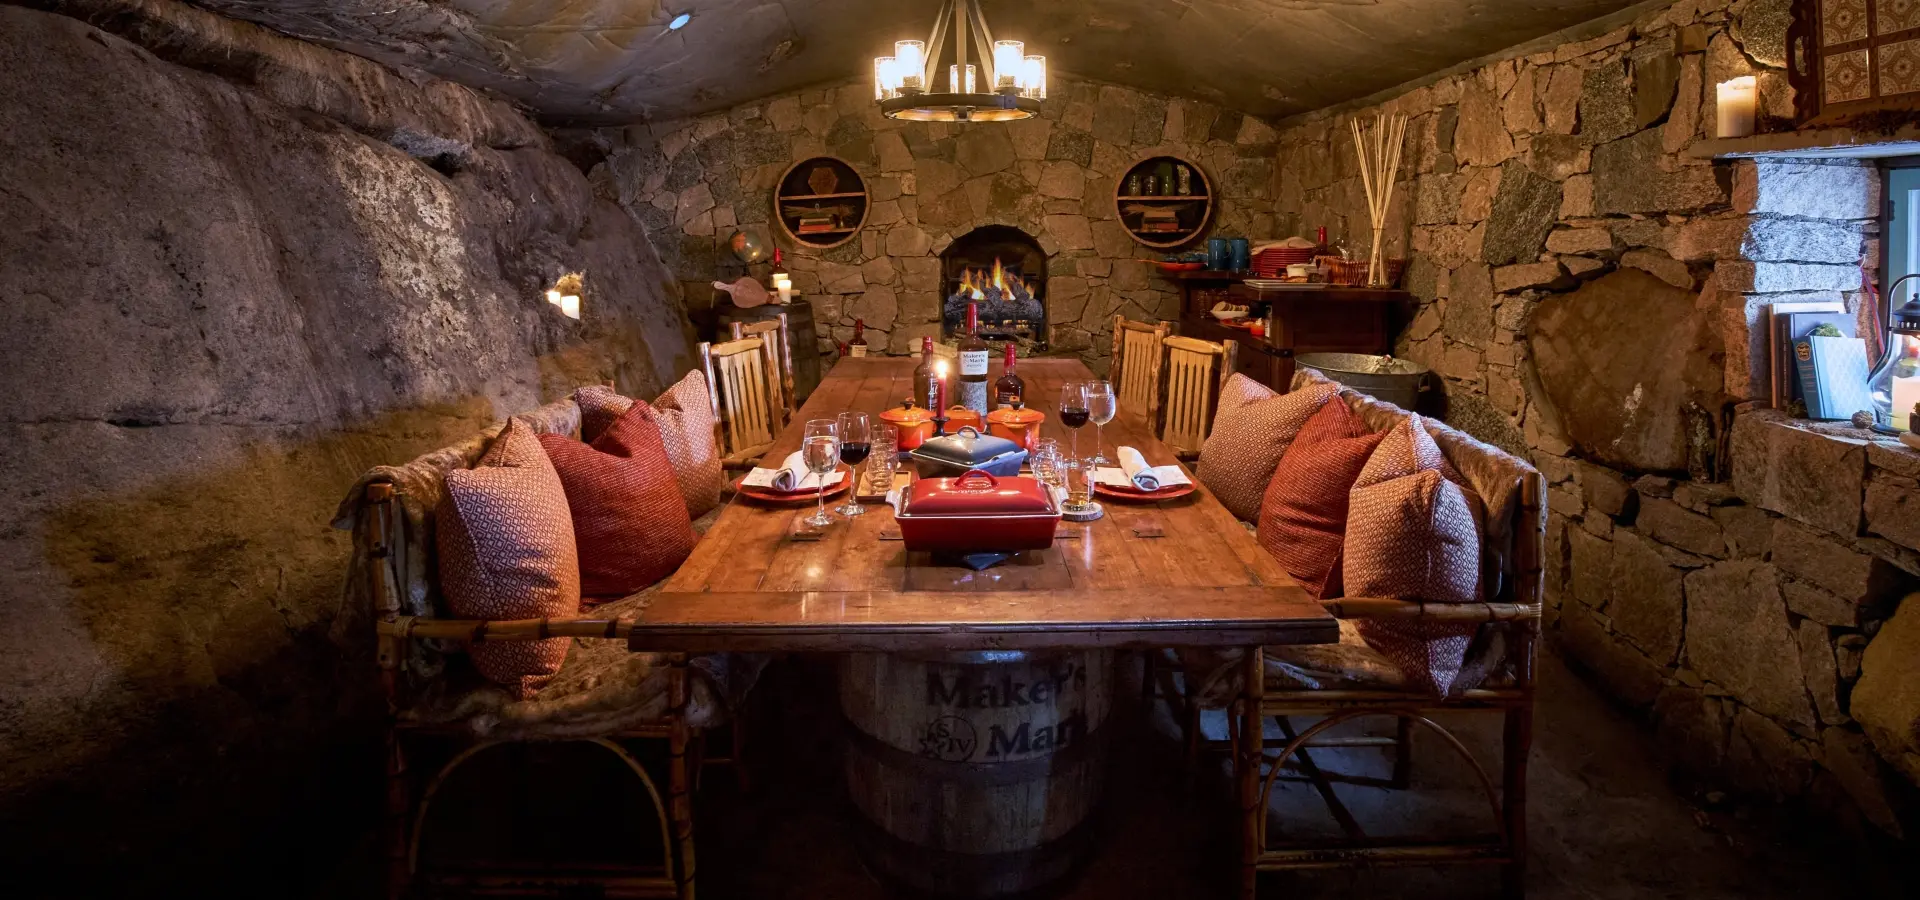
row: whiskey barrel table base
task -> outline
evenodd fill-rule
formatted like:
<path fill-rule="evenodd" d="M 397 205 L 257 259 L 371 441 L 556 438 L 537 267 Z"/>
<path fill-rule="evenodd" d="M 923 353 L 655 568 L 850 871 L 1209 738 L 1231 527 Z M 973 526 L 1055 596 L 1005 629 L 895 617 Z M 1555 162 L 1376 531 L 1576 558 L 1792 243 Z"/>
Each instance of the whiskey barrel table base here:
<path fill-rule="evenodd" d="M 1085 857 L 1103 785 L 1111 691 L 1112 653 L 1102 650 L 1083 651 L 986 651 L 938 654 L 850 654 L 841 658 L 839 692 L 848 727 L 846 778 L 853 803 L 864 821 L 858 836 L 863 858 L 875 876 L 918 895 L 993 897 L 1028 893 L 1065 879 Z"/>

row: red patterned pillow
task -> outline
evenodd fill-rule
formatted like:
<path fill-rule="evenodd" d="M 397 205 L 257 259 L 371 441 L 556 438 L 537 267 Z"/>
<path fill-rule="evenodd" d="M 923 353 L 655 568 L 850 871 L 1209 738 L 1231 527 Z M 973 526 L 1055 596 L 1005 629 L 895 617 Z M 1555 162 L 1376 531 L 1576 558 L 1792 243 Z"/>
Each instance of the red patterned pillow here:
<path fill-rule="evenodd" d="M 656 421 L 667 456 L 672 464 L 690 518 L 697 519 L 718 505 L 725 485 L 720 455 L 714 439 L 715 420 L 704 374 L 694 370 L 653 401 Z M 591 386 L 576 390 L 573 398 L 582 411 L 582 439 L 590 443 L 636 402 L 605 386 Z"/>
<path fill-rule="evenodd" d="M 1259 521 L 1262 502 L 1275 470 L 1307 420 L 1337 393 L 1337 386 L 1327 382 L 1282 395 L 1236 372 L 1222 388 L 1213 427 L 1201 451 L 1197 472 L 1200 481 L 1236 516 L 1247 521 Z"/>
<path fill-rule="evenodd" d="M 689 555 L 697 539 L 662 442 L 654 411 L 645 403 L 635 403 L 588 446 L 563 435 L 538 435 L 564 486 L 578 547 L 582 591 L 584 607 L 637 592 L 671 574 Z"/>
<path fill-rule="evenodd" d="M 1459 483 L 1418 415 L 1412 415 L 1392 428 L 1354 485 L 1344 552 L 1344 572 L 1347 594 L 1442 603 L 1472 603 L 1481 596 L 1481 531 L 1476 498 Z M 1448 693 L 1459 674 L 1476 626 L 1412 622 L 1362 621 L 1358 624 L 1362 637 L 1401 668 L 1410 681 L 1439 696 Z"/>
<path fill-rule="evenodd" d="M 572 615 L 579 610 L 580 580 L 574 533 L 564 487 L 531 427 L 512 418 L 473 469 L 448 472 L 445 494 L 436 512 L 436 537 L 442 590 L 454 615 L 465 618 L 514 619 Z M 565 658 L 570 640 L 557 638 L 543 641 L 480 643 L 469 648 L 474 664 L 485 677 L 509 686 L 521 697 L 529 696 L 557 672 Z"/>
<path fill-rule="evenodd" d="M 1341 596 L 1341 544 L 1348 525 L 1349 495 L 1352 485 L 1385 435 L 1372 433 L 1344 402 L 1327 402 L 1305 422 L 1272 473 L 1259 513 L 1257 539 L 1314 597 Z"/>

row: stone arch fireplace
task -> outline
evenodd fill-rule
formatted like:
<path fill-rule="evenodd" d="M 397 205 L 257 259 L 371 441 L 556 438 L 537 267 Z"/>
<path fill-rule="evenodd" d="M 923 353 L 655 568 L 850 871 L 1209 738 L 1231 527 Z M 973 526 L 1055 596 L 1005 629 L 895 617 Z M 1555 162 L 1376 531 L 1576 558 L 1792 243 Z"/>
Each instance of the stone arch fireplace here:
<path fill-rule="evenodd" d="M 953 337 L 963 328 L 967 302 L 979 303 L 982 335 L 993 340 L 1016 340 L 1029 349 L 1044 348 L 1047 331 L 1046 297 L 1047 255 L 1039 240 L 1016 226 L 988 223 L 956 237 L 940 254 L 942 278 L 942 336 Z"/>

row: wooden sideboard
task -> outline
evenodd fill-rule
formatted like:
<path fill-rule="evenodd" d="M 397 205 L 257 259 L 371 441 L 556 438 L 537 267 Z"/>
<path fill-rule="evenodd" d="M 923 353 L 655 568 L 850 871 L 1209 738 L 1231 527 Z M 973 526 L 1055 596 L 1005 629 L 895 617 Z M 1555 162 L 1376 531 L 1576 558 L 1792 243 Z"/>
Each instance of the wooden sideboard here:
<path fill-rule="evenodd" d="M 1168 274 L 1183 289 L 1179 334 L 1204 340 L 1238 343 L 1237 371 L 1282 392 L 1290 387 L 1296 354 L 1313 352 L 1388 353 L 1414 302 L 1406 291 L 1331 286 L 1312 290 L 1261 290 L 1245 285 L 1239 276 L 1205 271 Z M 1207 312 L 1221 299 L 1251 307 L 1256 317 L 1270 310 L 1274 329 L 1264 337 L 1255 337 L 1247 330 L 1223 326 Z"/>

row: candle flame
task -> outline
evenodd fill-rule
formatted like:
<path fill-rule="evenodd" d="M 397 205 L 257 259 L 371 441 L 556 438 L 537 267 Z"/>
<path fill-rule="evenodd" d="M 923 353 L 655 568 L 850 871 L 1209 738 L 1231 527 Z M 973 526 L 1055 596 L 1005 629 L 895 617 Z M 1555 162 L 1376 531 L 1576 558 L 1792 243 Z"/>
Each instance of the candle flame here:
<path fill-rule="evenodd" d="M 947 362 L 943 359 L 935 360 L 935 367 L 936 377 L 943 379 L 946 377 L 948 368 Z"/>

